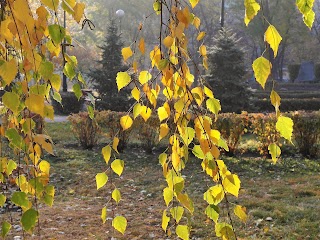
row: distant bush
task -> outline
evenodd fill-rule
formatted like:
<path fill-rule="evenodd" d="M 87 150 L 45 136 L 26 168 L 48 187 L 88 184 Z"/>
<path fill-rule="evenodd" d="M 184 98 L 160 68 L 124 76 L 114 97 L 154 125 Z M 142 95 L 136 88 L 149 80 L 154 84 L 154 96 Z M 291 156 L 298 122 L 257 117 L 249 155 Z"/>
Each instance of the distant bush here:
<path fill-rule="evenodd" d="M 98 124 L 96 120 L 97 119 L 92 119 L 90 118 L 88 113 L 86 112 L 80 112 L 77 114 L 73 114 L 69 116 L 68 115 L 68 119 L 71 124 L 71 126 L 72 130 L 76 137 L 79 141 L 81 146 L 85 149 L 92 149 L 97 143 L 99 135 L 101 131 L 101 129 Z"/>
<path fill-rule="evenodd" d="M 216 128 L 219 130 L 222 136 L 226 141 L 229 148 L 229 152 L 226 153 L 231 156 L 235 155 L 242 136 L 247 130 L 248 126 L 248 113 L 244 112 L 240 114 L 230 113 L 224 113 L 219 115 L 218 119 L 215 123 Z"/>
<path fill-rule="evenodd" d="M 300 68 L 300 64 L 290 64 L 292 65 L 288 65 L 289 77 L 291 82 L 294 82 L 295 80 L 298 76 Z"/>
<path fill-rule="evenodd" d="M 304 156 L 312 158 L 318 156 L 320 140 L 320 112 L 313 112 L 309 113 L 305 112 L 296 112 L 292 114 L 294 125 L 294 139 L 296 143 L 300 153 Z"/>
<path fill-rule="evenodd" d="M 52 100 L 52 105 L 54 109 L 54 112 L 59 114 L 68 115 L 72 113 L 77 113 L 81 110 L 84 103 L 84 99 L 82 98 L 81 97 L 79 101 L 73 92 L 60 92 L 61 97 L 62 99 L 61 104 L 53 99 Z"/>
<path fill-rule="evenodd" d="M 281 102 L 280 108 L 282 112 L 295 111 L 299 110 L 312 111 L 318 111 L 320 108 L 320 98 L 311 98 L 309 99 L 282 99 Z M 255 106 L 258 110 L 260 112 L 274 112 L 274 108 L 271 103 L 269 99 L 254 99 L 253 101 Z"/>

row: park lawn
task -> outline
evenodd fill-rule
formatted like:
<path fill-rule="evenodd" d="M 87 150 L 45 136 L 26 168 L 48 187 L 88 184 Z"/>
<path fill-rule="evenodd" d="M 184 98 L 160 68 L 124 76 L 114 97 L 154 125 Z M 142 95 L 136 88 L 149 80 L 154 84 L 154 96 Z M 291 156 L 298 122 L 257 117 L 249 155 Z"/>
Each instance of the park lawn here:
<path fill-rule="evenodd" d="M 51 182 L 56 188 L 55 204 L 52 208 L 40 205 L 40 233 L 43 239 L 112 239 L 169 239 L 177 239 L 165 235 L 161 227 L 161 218 L 165 205 L 162 195 L 162 191 L 166 184 L 162 174 L 162 169 L 158 162 L 157 156 L 160 151 L 153 154 L 146 154 L 144 150 L 136 144 L 128 147 L 119 157 L 125 161 L 125 170 L 121 178 L 114 175 L 109 176 L 108 184 L 102 189 L 96 191 L 95 177 L 96 173 L 103 172 L 106 167 L 100 152 L 107 139 L 105 138 L 92 150 L 82 150 L 73 136 L 68 123 L 48 123 L 45 127 L 55 143 L 55 156 L 44 156 L 51 164 Z M 230 205 L 239 204 L 247 207 L 248 219 L 246 223 L 242 223 L 234 217 L 233 219 L 238 239 L 320 239 L 320 160 L 307 160 L 297 155 L 293 158 L 284 157 L 275 166 L 267 159 L 258 156 L 252 157 L 224 158 L 229 170 L 238 174 L 242 182 L 239 198 L 229 197 Z M 203 199 L 203 194 L 213 183 L 202 171 L 199 160 L 192 157 L 183 173 L 186 177 L 185 188 L 194 201 L 195 213 L 190 217 L 192 224 L 191 234 L 193 239 L 214 239 L 214 225 L 203 213 L 207 205 Z M 114 231 L 111 225 L 111 219 L 117 214 L 123 214 L 128 219 L 128 227 L 124 236 Z M 110 200 L 110 195 L 115 186 L 121 190 L 122 198 L 118 206 Z M 108 220 L 103 226 L 100 217 L 101 209 L 106 203 L 108 207 Z M 227 216 L 226 204 L 221 204 L 221 219 Z M 14 231 L 11 236 L 22 234 Z M 186 219 L 182 219 L 182 224 L 186 223 Z M 235 216 L 230 209 L 231 216 Z"/>

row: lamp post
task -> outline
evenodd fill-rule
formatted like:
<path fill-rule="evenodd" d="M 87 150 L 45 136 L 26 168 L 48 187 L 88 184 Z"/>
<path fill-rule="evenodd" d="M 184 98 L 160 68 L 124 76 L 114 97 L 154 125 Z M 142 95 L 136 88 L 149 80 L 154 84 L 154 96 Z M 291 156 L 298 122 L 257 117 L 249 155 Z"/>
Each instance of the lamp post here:
<path fill-rule="evenodd" d="M 125 13 L 122 9 L 118 9 L 116 12 L 116 15 L 119 19 L 119 24 L 120 26 L 119 25 L 120 35 L 121 33 L 121 19 L 124 17 Z"/>
<path fill-rule="evenodd" d="M 64 37 L 64 39 L 62 49 L 63 54 L 62 58 L 63 56 L 63 71 L 66 64 L 65 56 L 66 52 L 66 41 Z M 67 92 L 67 78 L 64 72 L 63 73 L 63 92 Z M 64 11 L 64 29 L 66 29 L 66 11 Z"/>

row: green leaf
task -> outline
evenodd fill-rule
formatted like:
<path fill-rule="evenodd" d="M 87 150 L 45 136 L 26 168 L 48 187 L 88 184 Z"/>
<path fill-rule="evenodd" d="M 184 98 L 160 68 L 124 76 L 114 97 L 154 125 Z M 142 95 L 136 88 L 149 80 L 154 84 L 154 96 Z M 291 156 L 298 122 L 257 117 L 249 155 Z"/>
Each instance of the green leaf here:
<path fill-rule="evenodd" d="M 59 0 L 41 0 L 42 3 L 46 6 L 55 11 L 56 11 L 59 6 Z"/>
<path fill-rule="evenodd" d="M 280 116 L 277 121 L 276 126 L 277 131 L 279 132 L 281 136 L 285 138 L 287 140 L 291 142 L 292 142 L 292 138 L 293 128 L 293 123 L 292 119 L 288 117 Z"/>
<path fill-rule="evenodd" d="M 78 100 L 83 96 L 83 95 L 80 84 L 77 83 L 73 85 L 73 91 Z"/>
<path fill-rule="evenodd" d="M 265 58 L 261 56 L 254 61 L 252 67 L 253 67 L 254 75 L 256 79 L 257 82 L 264 88 L 265 88 L 265 84 L 271 72 L 271 68 L 272 66 L 270 61 Z"/>
<path fill-rule="evenodd" d="M 169 220 L 170 222 L 170 216 L 169 218 L 166 214 L 166 210 L 163 211 L 162 220 L 162 228 L 166 233 L 166 230 L 168 226 Z"/>
<path fill-rule="evenodd" d="M 114 160 L 111 164 L 111 167 L 114 172 L 120 176 L 122 174 L 124 167 L 124 161 L 119 159 Z"/>
<path fill-rule="evenodd" d="M 209 204 L 205 210 L 205 214 L 212 220 L 216 223 L 217 223 L 219 216 L 219 208 L 215 205 L 211 204 L 210 206 Z"/>
<path fill-rule="evenodd" d="M 22 207 L 27 208 L 29 207 L 30 201 L 29 202 L 28 197 L 26 193 L 22 192 L 14 192 L 11 198 L 11 201 L 16 205 Z"/>
<path fill-rule="evenodd" d="M 11 228 L 11 224 L 6 221 L 3 221 L 1 229 L 1 237 L 5 239 L 6 235 L 7 235 Z"/>
<path fill-rule="evenodd" d="M 108 177 L 106 173 L 104 172 L 100 173 L 99 172 L 96 176 L 96 180 L 97 190 L 104 186 L 107 182 L 108 181 Z"/>
<path fill-rule="evenodd" d="M 116 201 L 117 205 L 121 199 L 121 195 L 120 191 L 116 188 L 117 189 L 114 189 L 112 193 L 112 198 Z"/>
<path fill-rule="evenodd" d="M 76 75 L 75 68 L 73 64 L 70 62 L 69 62 L 65 64 L 63 71 L 63 72 L 71 81 Z"/>
<path fill-rule="evenodd" d="M 167 154 L 165 153 L 161 153 L 159 156 L 159 162 L 161 165 L 162 167 L 164 165 L 167 159 Z"/>
<path fill-rule="evenodd" d="M 296 4 L 300 12 L 302 13 L 304 22 L 311 30 L 313 23 L 315 19 L 315 13 L 313 10 L 314 0 L 296 0 Z"/>
<path fill-rule="evenodd" d="M 6 136 L 13 145 L 19 149 L 24 149 L 25 143 L 24 145 L 23 139 L 19 133 L 18 133 L 16 129 L 11 128 L 6 131 Z"/>
<path fill-rule="evenodd" d="M 51 38 L 55 45 L 60 45 L 62 42 L 66 34 L 66 29 L 61 26 L 57 24 L 53 24 L 48 26 L 49 34 Z"/>
<path fill-rule="evenodd" d="M 118 92 L 119 91 L 130 83 L 131 79 L 130 75 L 126 72 L 118 72 L 117 75 L 116 80 L 118 88 Z"/>
<path fill-rule="evenodd" d="M 107 207 L 105 207 L 107 206 L 103 207 L 101 213 L 101 217 L 103 224 L 106 222 L 107 218 Z"/>
<path fill-rule="evenodd" d="M 176 232 L 177 236 L 184 240 L 189 240 L 189 229 L 187 225 L 178 225 L 176 228 Z"/>
<path fill-rule="evenodd" d="M 19 109 L 19 106 L 20 102 L 19 97 L 16 93 L 10 92 L 5 92 L 3 96 L 2 97 L 2 101 L 4 105 L 14 113 L 17 113 Z"/>
<path fill-rule="evenodd" d="M 219 100 L 214 98 L 211 98 L 207 100 L 206 103 L 207 109 L 216 115 L 218 115 L 218 113 L 221 109 L 221 105 Z"/>
<path fill-rule="evenodd" d="M 216 236 L 218 237 L 222 237 L 220 238 L 228 240 L 232 240 L 236 239 L 233 229 L 231 225 L 226 223 L 218 223 L 216 225 L 215 223 L 215 228 Z"/>
<path fill-rule="evenodd" d="M 274 143 L 273 143 L 269 145 L 268 148 L 270 154 L 272 158 L 274 164 L 276 163 L 278 159 L 281 154 L 281 150 L 279 146 L 278 146 Z"/>
<path fill-rule="evenodd" d="M 59 74 L 53 74 L 50 79 L 50 82 L 52 86 L 56 91 L 60 91 L 61 85 L 61 78 Z"/>
<path fill-rule="evenodd" d="M 159 15 L 161 12 L 161 2 L 160 4 L 159 0 L 155 0 L 155 2 L 153 4 L 153 8 L 157 15 Z"/>
<path fill-rule="evenodd" d="M 245 9 L 245 17 L 244 21 L 247 27 L 250 22 L 258 13 L 260 9 L 260 7 L 259 3 L 256 2 L 256 0 L 246 0 L 244 1 Z"/>
<path fill-rule="evenodd" d="M 229 151 L 229 148 L 226 142 L 223 138 L 220 138 L 218 141 L 218 146 L 223 148 L 224 150 Z"/>
<path fill-rule="evenodd" d="M 163 189 L 163 195 L 166 205 L 168 206 L 171 201 L 172 201 L 173 197 L 173 193 L 172 189 L 171 189 L 168 187 L 167 187 Z"/>
<path fill-rule="evenodd" d="M 56 92 L 54 92 L 53 96 L 52 96 L 54 100 L 61 104 L 62 104 L 62 99 L 60 93 Z"/>
<path fill-rule="evenodd" d="M 192 152 L 197 158 L 201 159 L 205 159 L 205 156 L 200 146 L 201 145 L 194 145 L 194 149 L 193 147 Z"/>
<path fill-rule="evenodd" d="M 90 105 L 88 105 L 87 108 L 88 113 L 91 120 L 92 119 L 93 121 L 94 117 L 94 108 Z"/>
<path fill-rule="evenodd" d="M 282 38 L 281 36 L 278 32 L 276 28 L 272 25 L 269 25 L 269 26 L 265 33 L 265 41 L 269 44 L 272 49 L 274 53 L 274 57 L 278 56 L 277 55 L 278 50 L 281 40 L 282 42 Z"/>
<path fill-rule="evenodd" d="M 28 232 L 32 232 L 32 230 L 34 227 L 37 221 L 39 215 L 37 211 L 31 208 L 32 209 L 30 209 L 23 213 L 22 218 L 21 216 L 21 221 L 23 229 Z"/>
<path fill-rule="evenodd" d="M 7 165 L 7 167 L 6 174 L 9 175 L 13 172 L 12 171 L 16 169 L 17 168 L 17 164 L 15 163 L 16 162 L 10 159 Z"/>
<path fill-rule="evenodd" d="M 158 64 L 158 69 L 161 71 L 166 68 L 169 62 L 169 60 L 165 59 L 161 59 Z"/>
<path fill-rule="evenodd" d="M 42 77 L 46 80 L 50 79 L 52 75 L 54 70 L 54 66 L 52 62 L 46 61 L 42 61 L 39 68 L 39 72 Z"/>
<path fill-rule="evenodd" d="M 182 217 L 184 212 L 184 208 L 180 206 L 176 207 L 174 207 L 170 209 L 170 212 L 172 216 L 176 221 L 178 224 L 179 222 L 180 221 Z"/>
<path fill-rule="evenodd" d="M 193 128 L 189 127 L 188 126 L 186 130 L 183 135 L 182 133 L 181 136 L 182 137 L 185 144 L 187 146 L 192 142 L 195 136 L 195 130 Z"/>
<path fill-rule="evenodd" d="M 111 156 L 111 150 L 112 150 L 110 146 L 108 145 L 102 148 L 102 154 L 104 159 L 106 163 L 107 165 L 109 161 Z"/>
<path fill-rule="evenodd" d="M 0 207 L 3 207 L 4 203 L 5 205 L 6 200 L 6 196 L 2 194 L 0 194 Z"/>
<path fill-rule="evenodd" d="M 127 226 L 127 221 L 125 217 L 121 216 L 117 216 L 113 219 L 112 224 L 112 226 L 118 231 L 123 234 L 124 234 L 125 231 Z"/>
<path fill-rule="evenodd" d="M 231 194 L 237 197 L 238 197 L 239 192 L 240 188 L 240 184 L 241 184 L 239 177 L 235 174 L 227 174 L 223 180 L 223 184 L 225 191 L 226 191 Z"/>

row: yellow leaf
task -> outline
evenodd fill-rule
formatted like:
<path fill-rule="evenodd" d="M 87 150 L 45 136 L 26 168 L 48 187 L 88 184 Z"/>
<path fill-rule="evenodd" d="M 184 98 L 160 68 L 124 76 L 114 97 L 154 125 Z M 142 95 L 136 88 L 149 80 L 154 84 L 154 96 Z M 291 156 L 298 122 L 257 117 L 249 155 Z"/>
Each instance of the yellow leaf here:
<path fill-rule="evenodd" d="M 119 142 L 119 138 L 118 137 L 114 137 L 113 142 L 112 148 L 118 153 L 119 153 L 117 149 Z"/>
<path fill-rule="evenodd" d="M 171 36 L 167 36 L 163 41 L 163 44 L 168 48 L 170 48 L 172 45 L 174 41 L 174 40 Z"/>
<path fill-rule="evenodd" d="M 127 221 L 125 217 L 121 216 L 117 216 L 113 219 L 112 224 L 112 226 L 118 231 L 123 234 L 124 234 L 125 231 L 127 226 Z"/>
<path fill-rule="evenodd" d="M 31 112 L 37 113 L 43 117 L 44 117 L 44 97 L 40 95 L 34 94 L 30 94 L 27 98 L 25 102 L 25 104 Z"/>
<path fill-rule="evenodd" d="M 206 46 L 205 45 L 201 45 L 199 48 L 199 51 L 202 56 L 206 56 L 207 54 L 206 50 Z"/>
<path fill-rule="evenodd" d="M 128 85 L 130 83 L 131 79 L 130 75 L 126 72 L 118 72 L 117 75 L 116 80 L 118 88 L 118 92 L 119 91 L 124 87 Z"/>
<path fill-rule="evenodd" d="M 278 50 L 280 43 L 282 40 L 282 38 L 275 27 L 273 25 L 269 25 L 269 26 L 265 33 L 265 38 L 266 42 L 268 42 L 274 53 L 274 57 L 278 56 L 277 55 Z"/>
<path fill-rule="evenodd" d="M 169 116 L 166 109 L 164 108 L 166 107 L 159 107 L 158 110 L 158 116 L 161 123 L 163 120 L 168 118 Z"/>
<path fill-rule="evenodd" d="M 201 41 L 205 36 L 206 34 L 207 33 L 203 31 L 199 33 L 197 37 L 197 41 Z"/>
<path fill-rule="evenodd" d="M 273 163 L 276 164 L 277 161 L 281 154 L 281 150 L 279 146 L 278 146 L 274 143 L 273 143 L 269 145 L 268 148 L 270 154 L 272 158 Z"/>
<path fill-rule="evenodd" d="M 96 180 L 97 190 L 104 186 L 107 182 L 108 181 L 108 177 L 105 172 L 101 173 L 98 173 L 96 176 Z"/>
<path fill-rule="evenodd" d="M 172 189 L 171 189 L 168 187 L 167 187 L 163 189 L 163 196 L 166 204 L 168 207 L 169 203 L 173 200 L 173 193 Z"/>
<path fill-rule="evenodd" d="M 124 61 L 125 61 L 133 55 L 133 53 L 130 47 L 127 47 L 122 49 L 122 54 Z"/>
<path fill-rule="evenodd" d="M 59 0 L 41 0 L 42 4 L 43 4 L 53 10 L 56 11 L 59 6 Z"/>
<path fill-rule="evenodd" d="M 165 137 L 169 132 L 170 129 L 169 128 L 167 124 L 165 123 L 160 125 L 159 136 L 159 141 Z"/>
<path fill-rule="evenodd" d="M 280 103 L 281 99 L 277 92 L 273 90 L 272 89 L 270 96 L 271 102 L 272 104 L 275 108 L 277 116 L 278 116 Z"/>
<path fill-rule="evenodd" d="M 174 207 L 170 209 L 170 212 L 172 216 L 176 221 L 176 223 L 179 223 L 182 217 L 184 212 L 184 208 L 180 206 L 176 207 Z"/>
<path fill-rule="evenodd" d="M 293 123 L 292 119 L 288 117 L 280 116 L 277 121 L 276 126 L 277 131 L 279 132 L 281 136 L 285 138 L 287 140 L 291 142 L 292 142 L 292 138 L 293 128 Z"/>
<path fill-rule="evenodd" d="M 104 159 L 107 165 L 109 161 L 111 156 L 111 147 L 108 145 L 102 148 L 102 154 Z"/>
<path fill-rule="evenodd" d="M 304 22 L 311 30 L 313 23 L 315 19 L 315 13 L 313 10 L 314 0 L 296 0 L 296 4 L 300 12 L 302 13 Z"/>
<path fill-rule="evenodd" d="M 170 216 L 169 218 L 166 214 L 166 210 L 163 211 L 162 220 L 162 229 L 166 232 L 168 224 L 170 220 Z"/>
<path fill-rule="evenodd" d="M 42 160 L 39 165 L 39 169 L 48 176 L 50 175 L 50 163 L 44 160 Z"/>
<path fill-rule="evenodd" d="M 53 74 L 50 79 L 50 82 L 53 88 L 58 92 L 60 91 L 61 85 L 61 78 L 59 74 Z"/>
<path fill-rule="evenodd" d="M 272 66 L 270 61 L 265 58 L 261 56 L 254 61 L 252 65 L 255 77 L 257 82 L 264 88 L 265 86 L 265 84 L 271 72 L 271 68 Z"/>
<path fill-rule="evenodd" d="M 177 236 L 183 240 L 189 240 L 189 229 L 187 225 L 178 225 L 176 228 L 176 232 Z"/>
<path fill-rule="evenodd" d="M 148 82 L 152 77 L 152 75 L 147 71 L 141 71 L 139 75 L 139 81 L 142 85 Z"/>
<path fill-rule="evenodd" d="M 16 62 L 14 59 L 12 59 L 8 62 L 3 62 L 0 66 L 0 75 L 6 84 L 7 85 L 9 85 L 15 78 L 18 72 L 18 70 Z"/>
<path fill-rule="evenodd" d="M 223 184 L 225 191 L 226 191 L 231 194 L 237 197 L 238 197 L 239 192 L 240 188 L 240 180 L 238 176 L 234 174 L 229 174 L 225 176 L 223 180 Z"/>
<path fill-rule="evenodd" d="M 73 9 L 74 11 L 73 16 L 76 21 L 77 22 L 79 23 L 84 13 L 85 5 L 84 3 L 77 2 Z"/>
<path fill-rule="evenodd" d="M 198 29 L 199 29 L 201 22 L 200 18 L 196 17 L 194 17 L 193 21 L 193 25 Z"/>
<path fill-rule="evenodd" d="M 142 107 L 140 103 L 138 103 L 134 106 L 133 111 L 133 115 L 134 119 L 138 116 L 139 116 L 142 110 Z"/>
<path fill-rule="evenodd" d="M 107 206 L 103 207 L 101 213 L 101 217 L 103 224 L 106 222 L 107 218 L 107 207 L 105 207 Z"/>
<path fill-rule="evenodd" d="M 140 99 L 140 90 L 136 87 L 134 87 L 131 92 L 132 97 L 137 101 L 141 100 Z"/>
<path fill-rule="evenodd" d="M 248 26 L 249 22 L 256 16 L 260 9 L 260 7 L 259 3 L 256 2 L 256 0 L 246 0 L 244 1 L 245 9 L 245 17 L 244 21 L 247 26 Z"/>
<path fill-rule="evenodd" d="M 205 86 L 204 87 L 204 91 L 205 95 L 209 98 L 214 98 L 214 94 L 213 94 L 212 90 Z"/>
<path fill-rule="evenodd" d="M 199 2 L 199 0 L 189 0 L 190 3 L 193 9 Z"/>
<path fill-rule="evenodd" d="M 132 118 L 128 115 L 124 116 L 123 115 L 120 119 L 120 125 L 122 126 L 123 130 L 127 130 L 128 129 L 132 126 L 133 122 Z"/>
<path fill-rule="evenodd" d="M 204 99 L 203 92 L 202 88 L 200 87 L 196 87 L 191 90 L 191 91 L 193 95 L 193 97 L 199 106 L 201 106 L 202 103 Z"/>
<path fill-rule="evenodd" d="M 145 53 L 145 43 L 144 38 L 141 38 L 139 42 L 139 46 L 138 44 L 140 52 L 144 55 Z"/>
<path fill-rule="evenodd" d="M 114 160 L 111 164 L 111 167 L 114 172 L 118 175 L 120 176 L 122 174 L 124 167 L 124 161 L 119 159 Z"/>
<path fill-rule="evenodd" d="M 238 216 L 241 221 L 246 222 L 247 219 L 246 208 L 239 205 L 236 205 L 235 209 L 234 207 L 234 212 L 236 216 Z"/>
<path fill-rule="evenodd" d="M 142 105 L 140 114 L 142 118 L 143 118 L 145 122 L 149 119 L 152 113 L 151 109 L 149 107 L 143 106 Z"/>
<path fill-rule="evenodd" d="M 114 189 L 112 193 L 112 198 L 116 201 L 117 205 L 121 199 L 121 195 L 120 191 L 116 188 L 117 189 Z"/>

